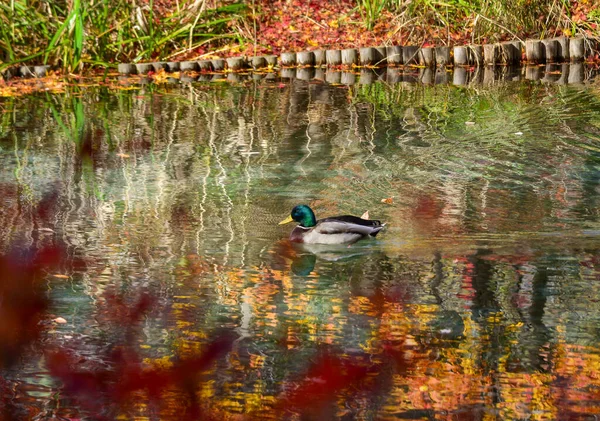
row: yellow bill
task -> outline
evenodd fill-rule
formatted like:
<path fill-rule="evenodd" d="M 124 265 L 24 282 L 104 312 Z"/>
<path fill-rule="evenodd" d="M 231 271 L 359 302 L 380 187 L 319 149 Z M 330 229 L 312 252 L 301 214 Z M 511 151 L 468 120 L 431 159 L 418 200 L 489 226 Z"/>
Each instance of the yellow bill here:
<path fill-rule="evenodd" d="M 293 219 L 291 215 L 289 216 L 285 219 L 280 222 L 279 221 L 279 225 L 281 225 L 289 223 L 293 221 Z"/>

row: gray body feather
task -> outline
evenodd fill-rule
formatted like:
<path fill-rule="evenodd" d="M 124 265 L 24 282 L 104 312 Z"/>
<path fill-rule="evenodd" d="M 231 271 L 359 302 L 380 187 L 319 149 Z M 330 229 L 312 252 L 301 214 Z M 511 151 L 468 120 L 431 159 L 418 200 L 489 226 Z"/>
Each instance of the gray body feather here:
<path fill-rule="evenodd" d="M 345 216 L 332 217 L 319 220 L 315 226 L 310 228 L 301 226 L 295 227 L 290 236 L 290 240 L 301 242 L 308 244 L 351 244 L 359 240 L 368 236 L 375 237 L 379 231 L 383 229 L 384 225 L 380 221 L 374 220 L 367 220 L 352 216 L 344 215 Z"/>

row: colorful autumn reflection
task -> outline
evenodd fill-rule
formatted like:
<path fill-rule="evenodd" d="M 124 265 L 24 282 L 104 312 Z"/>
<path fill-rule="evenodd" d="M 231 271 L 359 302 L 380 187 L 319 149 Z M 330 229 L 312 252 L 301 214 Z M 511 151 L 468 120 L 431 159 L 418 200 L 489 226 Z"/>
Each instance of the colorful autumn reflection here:
<path fill-rule="evenodd" d="M 599 280 L 600 156 L 595 143 L 600 129 L 600 94 L 597 89 L 528 84 L 479 89 L 374 85 L 352 88 L 295 83 L 238 87 L 206 85 L 117 92 L 90 89 L 69 94 L 1 100 L 5 118 L 0 123 L 0 266 L 1 420 L 26 419 L 257 419 L 584 419 L 600 414 L 599 346 L 600 292 L 595 287 Z M 321 215 L 369 213 L 388 224 L 379 239 L 344 247 L 298 246 L 287 242 L 288 229 L 276 225 L 296 203 L 309 203 Z"/>

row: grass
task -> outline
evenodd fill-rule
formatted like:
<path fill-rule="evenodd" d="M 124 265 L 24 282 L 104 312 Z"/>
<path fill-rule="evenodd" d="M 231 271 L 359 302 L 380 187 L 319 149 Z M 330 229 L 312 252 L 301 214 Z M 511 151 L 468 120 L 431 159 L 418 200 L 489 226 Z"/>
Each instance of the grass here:
<path fill-rule="evenodd" d="M 0 3 L 0 61 L 0 69 L 8 65 L 22 62 L 43 63 L 60 67 L 71 73 L 98 65 L 109 66 L 116 62 L 169 59 L 192 51 L 203 45 L 217 46 L 219 40 L 232 38 L 243 44 L 244 40 L 240 34 L 236 22 L 243 19 L 248 9 L 244 3 L 202 0 L 181 0 L 174 11 L 154 5 L 152 0 L 146 3 L 127 0 L 80 0 L 62 1 L 11 0 Z"/>

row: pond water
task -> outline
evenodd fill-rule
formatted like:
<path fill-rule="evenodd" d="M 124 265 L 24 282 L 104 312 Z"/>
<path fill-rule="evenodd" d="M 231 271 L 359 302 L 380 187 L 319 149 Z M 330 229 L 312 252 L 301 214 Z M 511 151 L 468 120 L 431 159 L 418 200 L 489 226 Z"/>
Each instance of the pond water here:
<path fill-rule="evenodd" d="M 600 92 L 598 84 L 561 86 L 540 82 L 498 83 L 488 87 L 422 86 L 405 83 L 345 86 L 295 80 L 234 84 L 223 83 L 164 86 L 134 86 L 119 90 L 72 86 L 67 92 L 0 99 L 0 251 L 60 246 L 67 256 L 44 274 L 43 295 L 49 299 L 40 336 L 10 365 L 3 360 L 2 407 L 18 419 L 184 419 L 194 416 L 209 419 L 592 419 L 600 413 Z M 298 203 L 310 204 L 318 217 L 366 212 L 387 224 L 379 237 L 347 247 L 299 247 L 286 241 L 292 226 L 276 224 Z M 142 387 L 122 402 L 90 380 L 94 373 L 124 373 L 114 350 L 125 352 L 131 367 L 166 370 L 205 351 L 225 336 L 229 345 L 192 381 L 168 383 L 158 397 Z M 70 356 L 69 375 L 49 374 L 47 349 L 57 349 Z M 143 296 L 150 300 L 149 308 L 131 317 Z M 188 413 L 195 398 L 202 415 Z"/>

